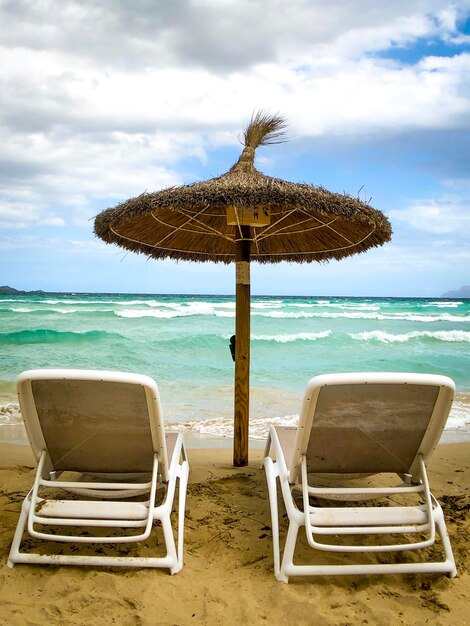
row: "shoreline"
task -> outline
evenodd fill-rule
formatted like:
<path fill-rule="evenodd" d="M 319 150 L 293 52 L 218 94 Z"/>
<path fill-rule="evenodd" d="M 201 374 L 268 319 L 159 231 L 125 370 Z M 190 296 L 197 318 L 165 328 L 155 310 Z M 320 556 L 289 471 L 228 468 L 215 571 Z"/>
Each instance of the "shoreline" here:
<path fill-rule="evenodd" d="M 226 437 L 214 435 L 203 434 L 187 430 L 183 430 L 186 448 L 190 450 L 219 449 L 233 449 L 233 437 Z M 11 424 L 9 425 L 0 425 L 0 447 L 4 445 L 23 446 L 28 447 L 30 444 L 23 424 Z M 457 430 L 444 430 L 438 445 L 461 445 L 470 444 L 470 432 Z M 264 449 L 266 438 L 255 438 L 249 437 L 249 449 L 258 450 Z M 168 429 L 168 432 L 179 432 L 175 429 Z"/>
<path fill-rule="evenodd" d="M 279 406 L 273 407 L 270 403 L 272 391 L 256 387 L 251 390 L 250 445 L 256 448 L 262 448 L 270 425 L 283 425 L 296 426 L 303 392 L 281 390 Z M 229 411 L 229 417 L 217 417 L 209 416 L 201 409 L 199 418 L 183 419 L 172 419 L 172 410 L 166 411 L 163 404 L 163 411 L 165 426 L 169 431 L 182 432 L 186 438 L 188 448 L 201 448 L 205 447 L 218 448 L 229 448 L 233 439 L 233 419 Z M 457 392 L 455 398 L 453 407 L 441 439 L 442 443 L 459 443 L 470 442 L 470 392 Z M 5 442 L 27 445 L 28 441 L 19 409 L 18 400 L 16 394 L 6 401 L 0 386 L 0 443 Z M 266 417 L 257 416 L 263 408 Z"/>
<path fill-rule="evenodd" d="M 288 585 L 276 581 L 273 572 L 271 523 L 264 472 L 260 466 L 264 451 L 250 448 L 250 464 L 243 468 L 232 468 L 230 449 L 189 449 L 190 474 L 186 510 L 185 543 L 185 563 L 182 571 L 173 577 L 163 570 L 16 565 L 12 570 L 5 564 L 23 498 L 33 484 L 35 463 L 29 446 L 0 443 L 0 542 L 2 558 L 0 594 L 2 621 L 10 626 L 22 626 L 26 623 L 80 626 L 85 623 L 103 626 L 113 623 L 149 626 L 154 624 L 245 625 L 294 623 L 303 626 L 318 623 L 334 626 L 341 624 L 395 624 L 420 626 L 430 623 L 438 625 L 468 624 L 468 601 L 470 586 L 468 535 L 470 531 L 470 444 L 439 444 L 429 465 L 429 474 L 432 491 L 442 503 L 459 573 L 459 578 L 449 579 L 441 575 L 329 576 L 293 579 Z M 152 550 L 153 543 L 146 542 L 137 549 Z M 299 557 L 309 548 L 306 543 L 300 547 Z M 280 526 L 285 535 L 285 523 L 283 519 Z"/>

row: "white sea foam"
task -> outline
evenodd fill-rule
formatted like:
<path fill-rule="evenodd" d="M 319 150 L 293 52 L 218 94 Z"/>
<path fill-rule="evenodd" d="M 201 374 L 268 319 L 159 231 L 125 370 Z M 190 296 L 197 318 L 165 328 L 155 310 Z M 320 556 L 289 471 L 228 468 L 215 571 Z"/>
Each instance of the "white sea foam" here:
<path fill-rule="evenodd" d="M 410 321 L 428 323 L 443 321 L 460 323 L 470 321 L 470 316 L 457 316 L 448 314 L 434 315 L 421 315 L 402 313 L 394 313 L 384 314 L 366 310 L 335 311 L 299 310 L 295 311 L 281 310 L 272 310 L 271 306 L 267 308 L 259 308 L 252 305 L 252 315 L 276 319 L 309 319 L 314 318 L 337 319 L 343 318 L 348 319 L 397 320 Z M 183 317 L 197 315 L 211 315 L 217 317 L 235 317 L 235 305 L 221 305 L 210 303 L 195 302 L 185 305 L 175 305 L 164 309 L 154 308 L 125 308 L 114 310 L 114 314 L 119 317 L 136 318 L 146 317 L 165 318 Z"/>
<path fill-rule="evenodd" d="M 424 323 L 442 322 L 461 323 L 470 322 L 470 315 L 456 315 L 445 312 L 444 307 L 455 308 L 460 302 L 430 302 L 421 306 L 430 308 L 419 313 L 403 311 L 394 311 L 380 310 L 380 304 L 373 302 L 336 302 L 329 300 L 320 300 L 306 303 L 285 301 L 279 299 L 252 302 L 251 307 L 253 316 L 257 316 L 278 319 L 308 319 L 313 318 L 371 320 L 395 320 Z M 110 312 L 119 317 L 136 318 L 150 317 L 166 319 L 196 315 L 233 318 L 235 314 L 235 301 L 223 302 L 199 301 L 168 302 L 158 299 L 136 299 L 127 301 L 111 299 L 107 300 L 68 300 L 48 299 L 40 302 L 29 301 L 23 305 L 11 307 L 12 312 L 25 313 L 32 313 L 47 304 L 50 312 L 62 315 L 69 315 L 79 312 Z M 4 302 L 18 302 L 12 299 L 3 299 Z"/>
<path fill-rule="evenodd" d="M 297 312 L 281 311 L 253 311 L 251 315 L 271 318 L 282 319 L 286 319 L 293 318 L 291 319 L 310 318 L 322 316 L 315 313 L 309 313 L 302 311 Z"/>
<path fill-rule="evenodd" d="M 403 343 L 413 339 L 422 337 L 435 339 L 440 341 L 449 342 L 470 342 L 470 331 L 462 331 L 458 330 L 446 331 L 437 331 L 433 332 L 427 331 L 414 331 L 403 334 L 393 334 L 379 330 L 357 333 L 348 333 L 352 339 L 363 341 L 375 340 L 384 343 Z"/>
<path fill-rule="evenodd" d="M 446 302 L 448 301 L 440 302 L 442 301 L 437 301 L 435 302 L 430 302 L 426 304 L 420 305 L 424 308 L 425 307 L 430 307 L 449 308 L 456 308 L 463 303 L 458 301 Z"/>
<path fill-rule="evenodd" d="M 466 403 L 456 400 L 453 404 L 446 426 L 446 429 L 449 430 L 470 431 L 470 405 Z"/>
<path fill-rule="evenodd" d="M 70 307 L 68 308 L 57 308 L 49 309 L 53 312 L 55 312 L 64 315 L 72 314 L 80 311 L 81 313 L 84 309 L 72 308 L 74 307 Z M 96 311 L 93 309 L 88 309 L 91 311 Z"/>
<path fill-rule="evenodd" d="M 272 300 L 270 301 L 252 302 L 251 304 L 251 308 L 254 309 L 263 309 L 280 308 L 284 305 L 282 300 Z M 235 303 L 233 303 L 234 308 L 235 307 Z"/>
<path fill-rule="evenodd" d="M 233 438 L 233 419 L 220 417 L 203 420 L 197 420 L 181 422 L 166 422 L 165 425 L 168 430 L 173 430 L 196 433 L 212 437 Z M 250 438 L 255 439 L 266 439 L 270 426 L 297 426 L 299 415 L 287 415 L 282 417 L 250 419 Z"/>
<path fill-rule="evenodd" d="M 379 311 L 381 307 L 377 304 L 365 303 L 333 303 L 329 301 L 324 302 L 320 301 L 315 303 L 288 303 L 288 307 L 307 308 L 328 308 L 351 311 L 356 311 L 360 312 L 365 311 Z"/>
<path fill-rule="evenodd" d="M 165 424 L 168 429 L 188 432 L 198 433 L 203 435 L 226 438 L 233 437 L 233 419 L 221 417 L 202 420 L 193 420 L 177 422 L 166 422 Z M 250 418 L 250 438 L 255 439 L 266 439 L 270 426 L 280 426 L 297 427 L 299 417 L 297 413 L 280 417 Z M 449 418 L 446 425 L 446 431 L 450 430 L 470 433 L 470 403 L 456 401 L 453 405 Z"/>
<path fill-rule="evenodd" d="M 87 311 L 93 312 L 97 310 L 92 308 L 85 309 L 81 309 L 70 307 L 59 307 L 61 308 L 54 307 L 50 307 L 46 309 L 41 307 L 40 308 L 24 307 L 11 307 L 11 311 L 15 312 L 26 313 L 33 313 L 39 311 L 45 311 L 53 313 L 58 313 L 64 315 L 76 313 L 78 311 L 82 312 Z M 105 308 L 101 310 L 106 310 Z"/>
<path fill-rule="evenodd" d="M 222 309 L 226 308 L 227 309 L 231 309 L 235 310 L 236 306 L 236 304 L 234 300 L 233 302 L 221 303 L 217 303 L 213 306 L 215 306 L 218 308 L 222 308 Z"/>
<path fill-rule="evenodd" d="M 19 406 L 17 403 L 8 403 L 6 404 L 0 405 L 0 426 L 7 425 L 13 425 L 22 424 L 22 419 Z"/>
<path fill-rule="evenodd" d="M 165 427 L 169 430 L 174 430 L 192 432 L 210 436 L 227 437 L 233 437 L 233 419 L 220 417 L 202 420 L 174 421 L 165 421 Z M 261 418 L 250 420 L 250 437 L 256 439 L 266 438 L 270 425 L 287 426 L 296 425 L 298 420 L 298 415 L 288 415 L 283 417 L 267 418 Z M 0 428 L 12 425 L 18 425 L 23 423 L 20 411 L 19 405 L 15 403 L 0 405 Z"/>
<path fill-rule="evenodd" d="M 461 322 L 470 322 L 470 316 L 459 316 L 450 314 L 432 315 L 422 315 L 410 314 L 394 313 L 390 313 L 390 317 L 385 319 L 403 319 L 408 321 L 431 322 L 438 321 Z"/>
<path fill-rule="evenodd" d="M 28 307 L 11 307 L 9 310 L 13 311 L 11 312 L 24 313 L 29 313 L 34 311 L 35 309 Z"/>
<path fill-rule="evenodd" d="M 145 306 L 153 308 L 159 308 L 157 307 L 168 308 L 177 310 L 194 309 L 210 309 L 214 308 L 231 309 L 235 309 L 235 301 L 231 302 L 211 302 L 199 301 L 177 302 L 167 302 L 156 300 L 136 300 L 132 301 L 126 301 L 110 302 L 110 304 L 119 304 L 127 307 L 128 305 L 137 306 Z"/>
<path fill-rule="evenodd" d="M 136 305 L 140 306 L 159 307 L 157 306 L 166 307 L 171 307 L 178 303 L 165 302 L 157 300 L 144 300 L 140 299 L 136 300 L 125 301 L 125 305 L 128 306 L 128 305 L 132 306 Z M 111 301 L 110 304 L 123 304 L 123 301 Z"/>
<path fill-rule="evenodd" d="M 309 312 L 303 311 L 294 312 L 286 311 L 254 311 L 252 315 L 275 318 L 293 318 L 297 319 L 304 318 L 320 318 L 337 319 L 341 318 L 354 319 L 389 320 L 418 321 L 426 323 L 442 321 L 457 322 L 470 322 L 470 316 L 457 316 L 448 314 L 438 315 L 421 315 L 402 313 L 393 313 L 385 314 L 362 311 L 334 312 L 323 311 L 313 311 Z"/>
<path fill-rule="evenodd" d="M 221 312 L 226 313 L 225 308 L 234 311 L 235 309 L 235 303 L 219 303 L 203 302 L 195 301 L 187 304 L 182 305 L 180 309 L 183 313 L 188 312 L 193 315 L 202 314 L 216 314 L 217 312 Z M 224 311 L 219 311 L 218 309 L 222 309 Z"/>
<path fill-rule="evenodd" d="M 138 318 L 149 317 L 167 319 L 178 317 L 183 317 L 199 315 L 211 315 L 217 317 L 235 317 L 235 312 L 234 307 L 223 306 L 221 310 L 217 310 L 216 305 L 200 302 L 195 302 L 184 306 L 179 305 L 170 309 L 127 309 L 127 308 L 115 310 L 114 314 L 119 317 L 130 318 Z"/>
<path fill-rule="evenodd" d="M 74 299 L 72 300 L 65 300 L 61 302 L 65 304 L 84 305 L 119 305 L 125 303 L 126 306 L 139 305 L 145 305 L 149 302 L 145 300 L 118 300 L 102 299 L 90 300 L 92 299 L 80 300 Z"/>
<path fill-rule="evenodd" d="M 315 333 L 307 332 L 291 334 L 267 335 L 252 335 L 251 339 L 255 341 L 273 341 L 281 343 L 285 343 L 292 342 L 300 340 L 307 341 L 314 341 L 325 338 L 331 335 L 332 330 L 328 330 Z"/>
<path fill-rule="evenodd" d="M 219 437 L 233 437 L 233 419 L 225 417 L 179 421 L 165 420 L 165 429 L 197 433 L 204 435 Z M 282 416 L 250 419 L 250 438 L 257 439 L 265 439 L 271 426 L 298 426 L 298 414 Z M 447 431 L 451 430 L 470 433 L 470 404 L 467 398 L 468 393 L 460 396 L 464 401 L 459 400 L 459 395 L 453 405 L 446 427 Z M 12 425 L 17 426 L 23 424 L 19 406 L 16 402 L 0 405 L 0 440 L 2 436 L 2 429 Z"/>
<path fill-rule="evenodd" d="M 127 306 L 132 306 L 136 305 L 143 306 L 165 306 L 166 303 L 158 301 L 152 300 L 139 299 L 129 300 L 102 300 L 90 301 L 86 300 L 84 301 L 80 301 L 80 304 L 85 304 L 89 302 L 95 304 L 120 305 L 124 304 Z"/>
<path fill-rule="evenodd" d="M 146 317 L 168 319 L 178 317 L 183 315 L 179 312 L 173 311 L 146 310 L 130 310 L 125 309 L 114 311 L 114 314 L 119 317 L 126 318 L 142 318 Z"/>

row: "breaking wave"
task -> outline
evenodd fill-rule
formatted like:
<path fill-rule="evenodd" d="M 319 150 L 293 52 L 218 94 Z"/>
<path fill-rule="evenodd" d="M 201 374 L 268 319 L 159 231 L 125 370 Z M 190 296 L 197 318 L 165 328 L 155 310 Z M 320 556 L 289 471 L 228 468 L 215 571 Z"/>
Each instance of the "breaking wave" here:
<path fill-rule="evenodd" d="M 384 343 L 404 343 L 414 339 L 423 338 L 446 342 L 470 342 L 470 331 L 462 331 L 458 330 L 446 331 L 414 331 L 403 334 L 393 334 L 378 330 L 379 331 L 370 331 L 358 333 L 350 333 L 349 336 L 353 339 L 363 341 L 375 340 Z"/>
<path fill-rule="evenodd" d="M 286 343 L 298 341 L 315 341 L 319 339 L 328 338 L 332 333 L 331 329 L 324 331 L 314 333 L 312 332 L 307 332 L 290 334 L 268 335 L 252 335 L 250 340 L 257 341 L 272 341 L 282 343 Z"/>
<path fill-rule="evenodd" d="M 79 332 L 63 331 L 58 331 L 47 329 L 39 329 L 35 330 L 25 330 L 9 333 L 0 333 L 0 345 L 15 345 L 36 344 L 45 343 L 49 344 L 54 343 L 74 343 L 88 341 L 94 341 L 115 336 L 120 336 L 119 334 L 96 330 Z"/>

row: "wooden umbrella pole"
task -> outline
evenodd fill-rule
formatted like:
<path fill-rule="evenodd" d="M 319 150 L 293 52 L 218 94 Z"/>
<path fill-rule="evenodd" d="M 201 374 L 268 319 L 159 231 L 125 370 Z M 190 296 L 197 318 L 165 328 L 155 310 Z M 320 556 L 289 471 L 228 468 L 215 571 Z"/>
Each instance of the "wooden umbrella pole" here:
<path fill-rule="evenodd" d="M 233 461 L 234 466 L 240 467 L 248 465 L 249 397 L 250 349 L 250 226 L 241 226 L 241 239 L 237 241 L 236 256 L 236 325 L 235 329 L 236 337 L 235 362 L 234 419 L 234 438 Z"/>

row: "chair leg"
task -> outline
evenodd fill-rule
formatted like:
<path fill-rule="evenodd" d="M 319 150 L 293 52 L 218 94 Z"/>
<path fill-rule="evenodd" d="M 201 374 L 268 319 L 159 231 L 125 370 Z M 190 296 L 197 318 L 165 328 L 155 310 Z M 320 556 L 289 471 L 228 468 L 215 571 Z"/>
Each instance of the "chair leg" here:
<path fill-rule="evenodd" d="M 439 505 L 439 509 L 434 511 L 435 521 L 438 528 L 447 562 L 452 565 L 452 569 L 448 573 L 449 577 L 453 578 L 457 576 L 457 571 L 454 557 L 451 545 L 449 538 L 447 529 L 441 507 Z"/>
<path fill-rule="evenodd" d="M 177 551 L 179 571 L 183 566 L 184 542 L 185 505 L 189 472 L 189 465 L 187 461 L 183 461 L 181 468 L 181 473 L 179 486 L 178 503 L 178 528 Z M 172 574 L 177 572 L 172 571 Z"/>
<path fill-rule="evenodd" d="M 299 523 L 294 519 L 289 519 L 289 526 L 285 544 L 283 556 L 281 564 L 280 573 L 277 579 L 288 584 L 289 578 L 286 572 L 290 570 L 294 565 L 293 561 L 299 528 Z"/>
<path fill-rule="evenodd" d="M 172 575 L 176 573 L 181 569 L 178 562 L 178 557 L 174 537 L 173 529 L 171 523 L 170 517 L 171 509 L 167 515 L 163 516 L 161 520 L 162 527 L 167 554 L 173 564 L 170 568 L 170 572 Z"/>
<path fill-rule="evenodd" d="M 270 506 L 271 518 L 273 549 L 274 572 L 277 579 L 280 571 L 280 557 L 279 534 L 279 520 L 278 513 L 277 490 L 277 479 L 274 470 L 274 465 L 272 459 L 266 456 L 265 461 L 265 468 Z"/>
<path fill-rule="evenodd" d="M 23 502 L 19 518 L 12 543 L 7 564 L 9 568 L 13 568 L 19 554 L 19 550 L 21 543 L 27 520 L 31 504 L 30 495 L 29 493 L 25 498 Z"/>
<path fill-rule="evenodd" d="M 263 458 L 269 457 L 269 455 L 271 447 L 271 435 L 272 434 L 268 433 L 268 437 L 265 446 Z"/>

